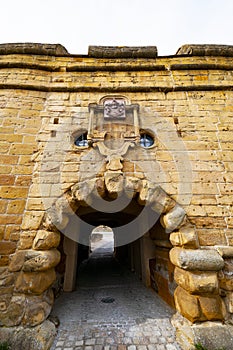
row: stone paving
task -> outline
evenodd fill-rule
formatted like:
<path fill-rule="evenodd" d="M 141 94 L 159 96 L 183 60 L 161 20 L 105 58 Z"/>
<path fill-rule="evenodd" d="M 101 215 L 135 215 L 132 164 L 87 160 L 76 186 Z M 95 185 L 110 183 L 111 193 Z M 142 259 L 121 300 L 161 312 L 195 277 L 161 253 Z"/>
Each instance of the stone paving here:
<path fill-rule="evenodd" d="M 149 289 L 145 288 L 139 280 L 130 272 L 117 263 L 115 259 L 110 255 L 101 255 L 101 251 L 93 253 L 92 257 L 81 265 L 79 273 L 79 279 L 77 290 L 72 293 L 63 293 L 57 300 L 52 314 L 60 319 L 60 324 L 57 335 L 52 350 L 178 350 L 180 348 L 175 341 L 174 329 L 170 322 L 170 317 L 174 311 L 159 298 L 156 293 Z"/>

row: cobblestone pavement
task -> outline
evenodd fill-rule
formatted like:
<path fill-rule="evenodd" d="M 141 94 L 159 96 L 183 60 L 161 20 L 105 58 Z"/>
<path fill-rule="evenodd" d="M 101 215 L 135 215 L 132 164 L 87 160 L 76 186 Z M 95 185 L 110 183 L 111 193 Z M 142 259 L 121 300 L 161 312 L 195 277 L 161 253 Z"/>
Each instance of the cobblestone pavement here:
<path fill-rule="evenodd" d="M 170 322 L 170 318 L 173 312 L 153 291 L 144 287 L 140 281 L 130 272 L 122 267 L 110 256 L 105 256 L 100 259 L 100 255 L 96 254 L 91 258 L 81 265 L 79 276 L 79 284 L 76 291 L 72 293 L 63 293 L 57 300 L 52 314 L 58 316 L 60 323 L 57 336 L 54 343 L 52 350 L 168 350 L 176 350 L 180 349 L 175 340 L 174 329 Z"/>

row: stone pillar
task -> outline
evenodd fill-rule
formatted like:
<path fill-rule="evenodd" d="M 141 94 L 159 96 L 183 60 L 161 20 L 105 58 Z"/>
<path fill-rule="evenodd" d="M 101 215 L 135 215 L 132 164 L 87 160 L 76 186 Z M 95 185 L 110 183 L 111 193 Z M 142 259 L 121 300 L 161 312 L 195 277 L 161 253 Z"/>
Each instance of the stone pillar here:
<path fill-rule="evenodd" d="M 76 282 L 77 267 L 78 247 L 78 243 L 72 240 L 67 237 L 64 237 L 64 244 L 63 242 L 64 251 L 66 255 L 66 259 L 65 272 L 63 290 L 66 292 L 70 292 L 75 290 Z"/>
<path fill-rule="evenodd" d="M 149 233 L 147 232 L 140 240 L 140 245 L 141 261 L 142 281 L 145 286 L 148 287 L 151 285 L 150 278 L 150 273 L 149 260 L 155 257 L 155 246 L 153 242 L 150 237 Z"/>
<path fill-rule="evenodd" d="M 224 264 L 224 260 L 216 250 L 206 249 L 186 249 L 175 247 L 170 252 L 170 258 L 173 264 L 176 266 L 174 278 L 178 285 L 174 295 L 176 307 L 180 314 L 192 322 L 223 320 L 226 315 L 226 311 L 224 303 L 220 295 L 217 272 L 223 268 Z"/>

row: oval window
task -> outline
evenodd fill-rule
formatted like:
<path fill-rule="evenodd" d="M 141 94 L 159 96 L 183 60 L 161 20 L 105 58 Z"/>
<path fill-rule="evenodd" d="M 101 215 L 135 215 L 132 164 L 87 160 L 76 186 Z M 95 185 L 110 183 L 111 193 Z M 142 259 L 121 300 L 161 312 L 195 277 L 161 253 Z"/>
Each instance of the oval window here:
<path fill-rule="evenodd" d="M 74 144 L 79 147 L 83 147 L 88 146 L 87 133 L 84 133 L 82 134 L 75 139 Z"/>
<path fill-rule="evenodd" d="M 145 148 L 151 147 L 154 143 L 154 141 L 153 137 L 146 133 L 142 133 L 141 135 L 140 133 L 140 145 Z"/>

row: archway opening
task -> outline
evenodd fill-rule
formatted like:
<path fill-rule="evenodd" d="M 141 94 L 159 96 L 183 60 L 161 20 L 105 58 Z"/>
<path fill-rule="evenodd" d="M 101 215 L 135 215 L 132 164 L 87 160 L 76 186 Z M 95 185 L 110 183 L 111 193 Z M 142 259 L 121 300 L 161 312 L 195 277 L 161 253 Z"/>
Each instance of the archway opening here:
<path fill-rule="evenodd" d="M 104 225 L 100 225 L 93 229 L 93 230 L 90 237 L 90 243 L 89 248 L 90 246 L 89 252 L 89 256 L 93 256 L 112 255 L 114 254 L 114 233 L 112 229 L 108 226 Z"/>
<path fill-rule="evenodd" d="M 106 281 L 107 272 L 109 274 L 109 281 L 114 284 L 122 273 L 122 267 L 134 275 L 141 279 L 144 285 L 155 290 L 169 305 L 174 306 L 174 300 L 173 295 L 176 285 L 173 277 L 174 267 L 170 261 L 169 256 L 169 252 L 172 246 L 169 240 L 170 235 L 161 224 L 159 219 L 160 215 L 156 213 L 154 209 L 148 205 L 147 208 L 139 202 L 136 194 L 129 204 L 122 211 L 110 213 L 103 213 L 89 206 L 79 206 L 76 215 L 81 219 L 79 227 L 74 226 L 78 231 L 77 235 L 82 243 L 75 242 L 66 237 L 64 238 L 65 244 L 66 265 L 65 269 L 64 288 L 65 292 L 76 290 L 82 286 L 86 287 L 88 278 L 94 288 L 103 285 Z M 119 245 L 119 234 L 118 227 L 129 224 L 141 215 L 144 210 L 146 214 L 136 227 L 136 231 L 145 226 L 149 228 L 141 235 L 135 234 L 136 239 L 131 239 L 125 244 Z M 151 221 L 147 226 L 145 221 Z M 82 278 L 86 272 L 86 278 Z M 114 275 L 116 279 L 114 283 L 113 279 Z M 92 264 L 92 271 L 89 269 Z M 93 228 L 88 230 L 89 227 Z"/>

